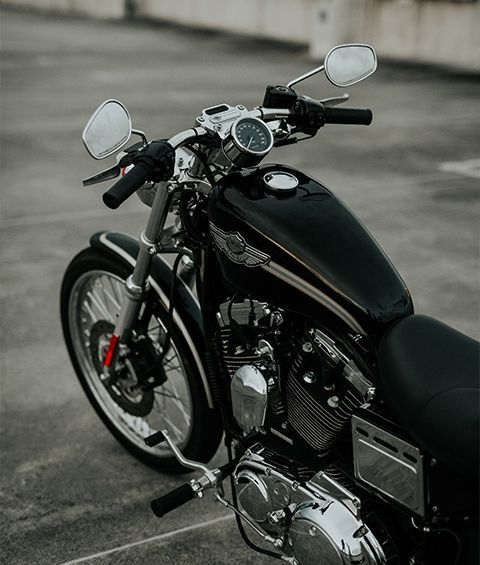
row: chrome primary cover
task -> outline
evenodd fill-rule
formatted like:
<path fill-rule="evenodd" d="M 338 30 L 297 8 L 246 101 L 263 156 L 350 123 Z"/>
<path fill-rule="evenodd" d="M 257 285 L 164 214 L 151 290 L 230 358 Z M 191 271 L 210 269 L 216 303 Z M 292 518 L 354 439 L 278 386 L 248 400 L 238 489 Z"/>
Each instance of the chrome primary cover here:
<path fill-rule="evenodd" d="M 235 479 L 238 491 L 238 498 L 241 508 L 267 533 L 284 539 L 283 549 L 286 554 L 294 558 L 299 565 L 382 565 L 386 563 L 385 555 L 380 543 L 362 519 L 360 512 L 360 500 L 338 483 L 321 471 L 307 482 L 301 483 L 279 471 L 264 458 L 262 450 L 253 453 L 249 453 L 242 458 L 235 472 Z"/>

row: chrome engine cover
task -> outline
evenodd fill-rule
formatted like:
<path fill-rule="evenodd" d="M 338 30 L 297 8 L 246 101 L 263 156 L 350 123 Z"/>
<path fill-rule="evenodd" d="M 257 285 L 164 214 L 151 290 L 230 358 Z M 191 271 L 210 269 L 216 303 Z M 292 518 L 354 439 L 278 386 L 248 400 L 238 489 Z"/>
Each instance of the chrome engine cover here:
<path fill-rule="evenodd" d="M 294 558 L 299 565 L 381 565 L 387 562 L 381 545 L 368 527 L 362 520 L 360 513 L 360 500 L 338 483 L 323 472 L 319 472 L 307 482 L 301 483 L 267 461 L 263 454 L 263 448 L 258 448 L 253 452 L 249 452 L 241 459 L 234 473 L 240 507 L 251 518 L 267 533 L 283 540 L 283 550 L 286 555 Z"/>
<path fill-rule="evenodd" d="M 267 407 L 268 397 L 268 392 L 267 383 L 261 371 L 254 365 L 242 365 L 235 373 L 231 383 L 231 393 L 233 414 L 238 424 L 246 431 L 263 426 Z"/>

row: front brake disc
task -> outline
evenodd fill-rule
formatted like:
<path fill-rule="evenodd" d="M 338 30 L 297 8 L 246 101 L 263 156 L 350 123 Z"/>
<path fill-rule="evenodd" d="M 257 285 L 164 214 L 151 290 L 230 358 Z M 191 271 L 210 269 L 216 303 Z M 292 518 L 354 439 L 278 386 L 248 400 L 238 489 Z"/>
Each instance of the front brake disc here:
<path fill-rule="evenodd" d="M 121 361 L 121 367 L 115 371 L 111 378 L 102 381 L 112 399 L 124 410 L 134 416 L 142 417 L 146 416 L 151 412 L 154 401 L 154 393 L 151 387 L 144 386 L 142 376 L 143 362 L 135 352 L 130 352 Z M 104 361 L 111 337 L 115 327 L 111 322 L 100 320 L 93 325 L 90 331 L 90 352 L 92 361 L 99 376 L 104 374 Z"/>

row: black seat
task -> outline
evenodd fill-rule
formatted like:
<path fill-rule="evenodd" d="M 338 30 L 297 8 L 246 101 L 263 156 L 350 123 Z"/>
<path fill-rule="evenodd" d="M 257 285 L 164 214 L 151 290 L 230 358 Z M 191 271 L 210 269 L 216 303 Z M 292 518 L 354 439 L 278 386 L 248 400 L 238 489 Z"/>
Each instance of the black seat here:
<path fill-rule="evenodd" d="M 464 475 L 474 478 L 478 475 L 480 407 L 480 343 L 438 321 L 423 315 L 412 315 L 401 320 L 387 331 L 380 344 L 379 367 L 386 402 L 397 416 L 400 422 L 428 453 Z"/>

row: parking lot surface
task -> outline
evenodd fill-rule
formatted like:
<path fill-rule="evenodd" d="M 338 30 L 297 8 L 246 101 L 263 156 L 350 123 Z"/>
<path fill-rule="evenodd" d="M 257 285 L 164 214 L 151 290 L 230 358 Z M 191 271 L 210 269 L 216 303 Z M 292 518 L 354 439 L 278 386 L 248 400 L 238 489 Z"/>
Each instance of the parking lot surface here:
<path fill-rule="evenodd" d="M 87 245 L 89 235 L 102 228 L 140 234 L 148 210 L 135 198 L 113 213 L 101 204 L 102 187 L 81 188 L 81 179 L 107 166 L 89 158 L 81 143 L 81 132 L 92 111 L 106 98 L 119 98 L 130 110 L 134 127 L 145 130 L 150 138 L 167 137 L 190 126 L 202 108 L 222 103 L 260 105 L 266 84 L 282 84 L 312 66 L 303 49 L 237 37 L 138 22 L 109 23 L 1 10 L 1 179 L 0 183 L 1 417 L 1 562 L 10 565 L 81 563 L 114 564 L 259 564 L 269 561 L 243 546 L 230 516 L 210 499 L 195 501 L 159 521 L 150 513 L 149 500 L 184 482 L 185 478 L 162 475 L 136 461 L 111 436 L 91 409 L 74 375 L 63 344 L 59 318 L 59 290 L 63 271 L 74 254 Z M 376 118 L 372 127 L 334 126 L 324 128 L 314 140 L 273 152 L 268 161 L 285 162 L 304 170 L 334 189 L 368 226 L 409 285 L 418 312 L 434 316 L 475 337 L 479 332 L 479 203 L 480 181 L 478 78 L 433 69 L 392 65 L 380 61 L 377 75 L 349 89 L 352 107 L 372 107 Z M 344 92 L 328 86 L 324 77 L 315 77 L 298 88 L 316 98 Z M 215 461 L 225 460 L 221 451 Z"/>

